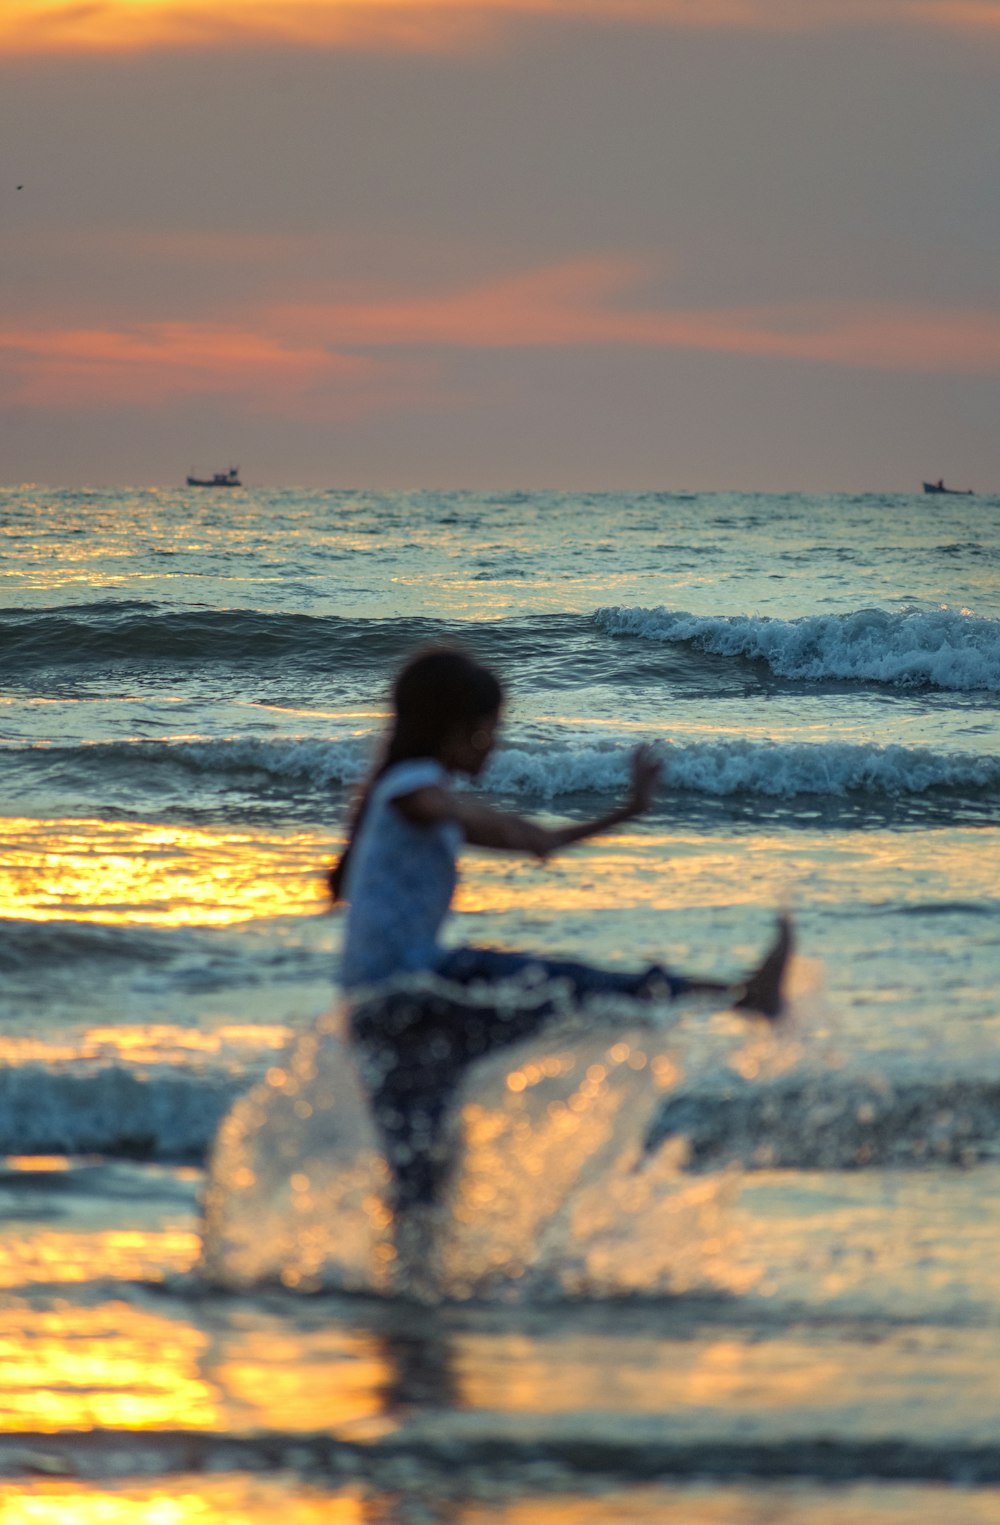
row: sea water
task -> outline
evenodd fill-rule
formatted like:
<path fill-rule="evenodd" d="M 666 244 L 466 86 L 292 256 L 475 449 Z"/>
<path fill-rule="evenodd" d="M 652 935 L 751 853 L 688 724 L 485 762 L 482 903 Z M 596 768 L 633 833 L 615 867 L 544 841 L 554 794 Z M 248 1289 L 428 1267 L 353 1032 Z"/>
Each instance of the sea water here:
<path fill-rule="evenodd" d="M 3 807 L 0 1125 L 4 1199 L 0 1514 L 4 1520 L 288 1520 L 518 1522 L 833 1520 L 987 1520 L 999 1511 L 1000 922 L 1000 502 L 977 498 L 43 490 L 0 493 Z M 634 744 L 655 741 L 664 756 L 664 787 L 652 814 L 543 866 L 470 852 L 449 937 L 630 965 L 661 959 L 682 970 L 735 976 L 759 956 L 779 905 L 793 909 L 805 963 L 792 1021 L 773 1034 L 705 1005 L 635 1014 L 610 1008 L 470 1075 L 454 1119 L 455 1175 L 430 1309 L 394 1296 L 382 1166 L 331 1005 L 340 925 L 322 895 L 350 796 L 378 747 L 392 668 L 421 642 L 457 639 L 501 672 L 510 694 L 502 744 L 481 787 L 513 808 L 583 818 L 620 797 Z M 203 1171 L 213 1135 L 234 1103 L 207 1197 Z"/>

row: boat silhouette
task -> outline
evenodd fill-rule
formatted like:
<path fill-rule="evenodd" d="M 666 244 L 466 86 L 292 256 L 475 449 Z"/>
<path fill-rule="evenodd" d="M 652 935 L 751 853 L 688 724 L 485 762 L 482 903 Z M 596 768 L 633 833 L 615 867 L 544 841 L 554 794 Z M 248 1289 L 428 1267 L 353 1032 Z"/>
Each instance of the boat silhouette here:
<path fill-rule="evenodd" d="M 925 493 L 932 494 L 959 495 L 967 496 L 974 495 L 973 489 L 955 489 L 945 486 L 943 478 L 939 478 L 937 482 L 923 482 L 923 489 Z"/>
<path fill-rule="evenodd" d="M 202 478 L 189 474 L 186 480 L 188 486 L 195 487 L 203 487 L 226 488 L 242 486 L 239 476 L 239 467 L 232 467 L 226 472 L 217 472 L 210 478 Z"/>

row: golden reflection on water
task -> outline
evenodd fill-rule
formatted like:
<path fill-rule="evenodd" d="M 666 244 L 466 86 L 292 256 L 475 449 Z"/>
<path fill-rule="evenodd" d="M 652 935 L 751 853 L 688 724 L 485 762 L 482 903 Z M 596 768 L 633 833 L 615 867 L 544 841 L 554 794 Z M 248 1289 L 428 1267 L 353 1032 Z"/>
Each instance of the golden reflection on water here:
<path fill-rule="evenodd" d="M 987 1358 L 996 1343 L 978 1330 L 889 1331 L 877 1342 L 790 1333 L 756 1340 L 742 1332 L 697 1331 L 679 1339 L 624 1332 L 595 1335 L 576 1329 L 561 1337 L 539 1338 L 521 1330 L 452 1332 L 435 1355 L 430 1341 L 419 1342 L 419 1358 L 400 1356 L 391 1339 L 332 1320 L 328 1327 L 303 1331 L 252 1309 L 232 1311 L 222 1328 L 201 1329 L 122 1300 L 89 1306 L 66 1302 L 8 1309 L 0 1320 L 0 1354 L 4 1375 L 0 1400 L 0 1433 L 31 1435 L 104 1428 L 141 1432 L 181 1429 L 213 1434 L 322 1433 L 364 1444 L 379 1440 L 404 1423 L 409 1400 L 400 1362 L 409 1360 L 424 1394 L 436 1384 L 444 1407 L 529 1421 L 532 1416 L 604 1416 L 617 1428 L 639 1420 L 660 1430 L 683 1416 L 688 1424 L 742 1421 L 790 1435 L 811 1432 L 821 1411 L 855 1433 L 877 1433 L 883 1420 L 908 1393 L 913 1436 L 949 1431 L 986 1434 L 996 1401 L 996 1381 Z M 951 1418 L 943 1418 L 934 1394 L 942 1382 L 962 1394 Z"/>
<path fill-rule="evenodd" d="M 180 1226 L 157 1229 L 108 1229 L 85 1234 L 57 1228 L 21 1235 L 9 1226 L 0 1240 L 0 1288 L 12 1289 L 33 1283 L 48 1285 L 90 1282 L 104 1278 L 125 1281 L 159 1281 L 165 1276 L 186 1273 L 196 1264 L 200 1251 L 200 1237 L 193 1229 Z"/>
<path fill-rule="evenodd" d="M 911 835 L 874 831 L 845 834 L 798 832 L 792 837 L 775 833 L 742 833 L 730 843 L 713 836 L 649 832 L 618 835 L 542 866 L 470 854 L 456 904 L 465 913 L 564 912 L 641 908 L 669 911 L 705 907 L 831 902 L 840 905 L 861 881 L 869 898 L 884 894 L 887 901 L 909 894 L 928 899 L 992 897 L 995 892 L 1000 832 L 981 827 L 922 831 Z M 914 875 L 915 860 L 921 864 L 919 876 Z"/>
<path fill-rule="evenodd" d="M 212 1332 L 123 1300 L 91 1306 L 52 1298 L 43 1308 L 17 1303 L 0 1312 L 0 1433 L 52 1433 L 101 1427 L 139 1431 L 181 1429 L 242 1434 L 256 1430 L 338 1433 L 369 1441 L 393 1426 L 385 1405 L 393 1374 L 383 1344 L 374 1333 L 337 1326 L 300 1333 L 260 1315 L 234 1313 L 228 1327 Z M 169 1260 L 170 1234 L 119 1247 L 147 1256 L 160 1247 Z M 112 1236 L 97 1234 L 81 1252 L 80 1269 L 90 1267 Z M 193 1235 L 176 1235 L 179 1267 L 191 1264 Z M 112 1245 L 105 1274 L 117 1274 Z"/>
<path fill-rule="evenodd" d="M 285 1525 L 387 1525 L 401 1519 L 446 1525 L 773 1525 L 938 1525 L 945 1518 L 959 1525 L 995 1525 L 998 1501 L 996 1490 L 929 1485 L 842 1483 L 834 1488 L 802 1481 L 747 1485 L 695 1483 L 657 1484 L 637 1482 L 624 1489 L 595 1486 L 591 1493 L 517 1493 L 517 1497 L 498 1497 L 513 1490 L 487 1478 L 488 1498 L 460 1500 L 453 1486 L 441 1494 L 409 1491 L 401 1514 L 399 1497 L 354 1483 L 327 1492 L 292 1476 L 270 1478 L 183 1476 L 149 1482 L 105 1483 L 89 1488 L 79 1482 L 36 1480 L 0 1485 L 0 1517 L 5 1525 L 238 1525 L 272 1525 L 277 1515 Z"/>
<path fill-rule="evenodd" d="M 78 1482 L 29 1481 L 0 1486 L 0 1518 L 4 1525 L 238 1525 L 272 1525 L 277 1512 L 284 1525 L 360 1525 L 386 1519 L 380 1511 L 377 1516 L 355 1487 L 348 1486 L 333 1492 L 320 1491 L 296 1479 L 257 1479 L 240 1476 L 184 1476 L 144 1483 L 107 1483 L 89 1488 Z"/>
<path fill-rule="evenodd" d="M 955 1525 L 995 1525 L 999 1497 L 993 1489 L 956 1488 L 937 1484 L 917 1485 L 843 1482 L 832 1487 L 798 1480 L 774 1484 L 635 1484 L 624 1490 L 591 1495 L 530 1496 L 502 1504 L 471 1504 L 449 1519 L 449 1525 L 940 1525 L 945 1518 Z"/>
<path fill-rule="evenodd" d="M 221 1341 L 212 1368 L 213 1379 L 225 1394 L 230 1407 L 243 1412 L 253 1424 L 299 1432 L 329 1430 L 370 1441 L 394 1428 L 394 1421 L 385 1413 L 385 1397 L 392 1375 L 382 1342 L 370 1332 L 349 1330 L 336 1326 L 303 1334 L 275 1327 L 262 1330 L 236 1330 Z"/>
<path fill-rule="evenodd" d="M 238 1299 L 210 1306 L 162 1304 L 140 1289 L 96 1302 L 78 1298 L 76 1283 L 147 1280 L 191 1271 L 200 1248 L 192 1215 L 179 1210 L 150 1231 L 112 1228 L 76 1232 L 48 1224 L 10 1222 L 3 1241 L 0 1286 L 37 1286 L 26 1296 L 7 1295 L 0 1313 L 0 1433 L 29 1435 L 104 1426 L 140 1432 L 179 1428 L 222 1433 L 327 1433 L 360 1442 L 376 1441 L 403 1423 L 413 1408 L 492 1413 L 530 1422 L 531 1416 L 589 1414 L 627 1425 L 630 1416 L 658 1425 L 702 1414 L 800 1433 L 824 1410 L 851 1430 L 874 1434 L 906 1395 L 912 1432 L 988 1430 L 998 1399 L 995 1325 L 882 1328 L 877 1340 L 853 1331 L 790 1327 L 766 1334 L 666 1315 L 663 1329 L 624 1315 L 595 1330 L 582 1319 L 476 1324 L 429 1310 L 413 1320 L 369 1320 L 363 1310 Z M 869 1238 L 854 1257 L 857 1286 L 899 1284 L 910 1304 L 924 1305 L 938 1272 L 949 1275 L 944 1307 L 965 1287 L 977 1305 L 995 1285 L 995 1227 L 986 1208 L 967 1230 L 973 1245 L 962 1260 L 966 1240 L 944 1252 L 957 1188 L 946 1179 L 900 1177 L 890 1201 L 879 1182 L 859 1177 L 842 1187 L 815 1173 L 813 1212 L 790 1211 L 781 1174 L 746 1187 L 761 1205 L 742 1214 L 748 1254 L 758 1255 L 794 1301 L 808 1290 L 836 1297 L 822 1276 L 866 1224 Z M 957 1395 L 945 1417 L 935 1396 L 943 1387 Z M 964 1194 L 977 1201 L 982 1187 L 968 1184 Z M 935 1245 L 942 1265 L 925 1264 Z"/>
<path fill-rule="evenodd" d="M 227 1023 L 205 1030 L 164 1023 L 122 1024 L 118 1026 L 92 1026 L 71 1037 L 41 1039 L 30 1035 L 0 1034 L 0 1064 L 16 1065 L 37 1062 L 54 1065 L 93 1061 L 139 1064 L 227 1056 L 232 1068 L 240 1068 L 247 1058 L 257 1058 L 262 1052 L 283 1050 L 292 1037 L 292 1029 L 284 1024 L 258 1024 Z"/>
<path fill-rule="evenodd" d="M 209 1338 L 191 1325 L 151 1313 L 124 1302 L 109 1302 L 93 1308 L 69 1303 L 44 1309 L 9 1308 L 0 1313 L 0 1364 L 4 1373 L 0 1392 L 0 1432 L 54 1432 L 102 1427 L 136 1430 L 184 1428 L 206 1431 L 219 1425 L 220 1413 L 217 1395 L 201 1375 L 200 1366 Z"/>
<path fill-rule="evenodd" d="M 456 1341 L 454 1361 L 466 1406 L 503 1412 L 570 1413 L 574 1412 L 660 1414 L 667 1410 L 732 1408 L 750 1411 L 759 1405 L 778 1410 L 794 1410 L 803 1405 L 827 1406 L 838 1383 L 850 1380 L 847 1367 L 856 1357 L 856 1351 L 831 1348 L 825 1353 L 813 1343 L 767 1340 L 759 1346 L 738 1337 L 690 1341 L 637 1339 L 626 1336 L 573 1337 L 563 1341 L 542 1341 L 512 1334 L 503 1339 L 467 1334 Z"/>
<path fill-rule="evenodd" d="M 22 1171 L 30 1171 L 36 1173 L 67 1173 L 71 1168 L 71 1162 L 67 1157 L 56 1155 L 17 1155 L 6 1157 L 6 1162 L 9 1168 Z"/>
<path fill-rule="evenodd" d="M 225 925 L 250 919 L 316 911 L 325 904 L 319 869 L 330 856 L 329 839 L 307 832 L 277 834 L 251 828 L 227 831 L 170 824 L 79 819 L 38 820 L 13 818 L 5 822 L 7 848 L 0 866 L 0 916 L 34 920 L 67 918 L 111 924 L 190 925 Z"/>
<path fill-rule="evenodd" d="M 633 908 L 676 910 L 698 906 L 771 905 L 798 899 L 840 901 L 860 878 L 869 893 L 896 898 L 906 886 L 928 898 L 992 896 L 999 833 L 983 828 L 924 830 L 919 833 L 920 876 L 914 877 L 915 837 L 876 831 L 832 836 L 824 833 L 743 833 L 732 843 L 705 835 L 662 832 L 617 834 L 541 866 L 503 855 L 468 854 L 455 908 L 470 914 L 550 914 Z M 179 825 L 87 819 L 40 820 L 15 818 L 6 822 L 7 849 L 0 867 L 0 916 L 37 920 L 71 919 L 110 924 L 223 926 L 254 919 L 322 911 L 326 904 L 322 872 L 337 850 L 337 840 L 328 833 L 309 831 L 278 833 L 253 827 L 236 831 Z"/>

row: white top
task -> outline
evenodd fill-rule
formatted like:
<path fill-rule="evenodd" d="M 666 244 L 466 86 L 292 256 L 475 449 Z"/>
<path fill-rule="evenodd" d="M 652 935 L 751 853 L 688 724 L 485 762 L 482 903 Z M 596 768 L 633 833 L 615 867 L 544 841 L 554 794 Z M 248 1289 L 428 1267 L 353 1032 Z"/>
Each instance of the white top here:
<path fill-rule="evenodd" d="M 373 786 L 347 867 L 345 894 L 348 904 L 341 962 L 341 983 L 348 988 L 375 983 L 401 973 L 433 968 L 439 956 L 438 934 L 452 899 L 457 879 L 456 857 L 464 837 L 457 821 L 420 825 L 408 822 L 392 802 L 425 787 L 450 786 L 450 776 L 440 764 L 429 758 L 405 761 L 392 766 Z"/>

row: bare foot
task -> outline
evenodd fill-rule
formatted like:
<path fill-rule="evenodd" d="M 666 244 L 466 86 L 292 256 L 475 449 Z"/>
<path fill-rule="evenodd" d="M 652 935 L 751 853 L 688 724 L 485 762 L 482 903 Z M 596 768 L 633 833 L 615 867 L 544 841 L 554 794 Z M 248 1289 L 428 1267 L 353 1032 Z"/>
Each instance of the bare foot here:
<path fill-rule="evenodd" d="M 784 1006 L 783 991 L 783 981 L 788 962 L 794 947 L 794 936 L 790 916 L 783 914 L 779 917 L 776 939 L 760 964 L 748 977 L 741 995 L 734 1003 L 735 1008 L 755 1011 L 771 1019 L 779 1017 Z"/>

